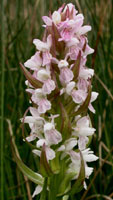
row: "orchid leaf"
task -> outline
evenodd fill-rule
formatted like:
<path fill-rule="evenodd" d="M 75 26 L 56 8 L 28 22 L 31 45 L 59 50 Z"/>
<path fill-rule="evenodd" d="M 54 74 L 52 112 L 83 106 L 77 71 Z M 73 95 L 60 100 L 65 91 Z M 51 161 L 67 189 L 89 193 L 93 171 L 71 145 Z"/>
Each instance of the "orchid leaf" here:
<path fill-rule="evenodd" d="M 31 73 L 20 63 L 20 66 L 26 78 L 33 87 L 37 88 L 41 88 L 42 87 L 42 83 L 40 81 L 33 77 Z"/>
<path fill-rule="evenodd" d="M 39 174 L 35 172 L 28 167 L 23 163 L 21 159 L 16 145 L 15 142 L 13 135 L 13 132 L 11 128 L 11 134 L 10 132 L 11 136 L 11 146 L 13 154 L 15 161 L 16 162 L 18 167 L 23 174 L 30 180 L 35 183 L 40 185 L 43 186 L 44 178 Z"/>
<path fill-rule="evenodd" d="M 63 135 L 64 139 L 70 138 L 69 137 L 71 133 L 71 124 L 67 113 L 65 108 L 61 102 L 60 101 L 61 114 L 62 118 L 61 123 L 62 121 L 61 126 L 61 132 L 63 132 Z"/>
<path fill-rule="evenodd" d="M 51 176 L 53 173 L 51 169 L 47 160 L 45 149 L 45 143 L 42 148 L 40 160 L 40 174 L 41 172 L 42 176 L 47 177 Z"/>
<path fill-rule="evenodd" d="M 43 186 L 43 189 L 41 193 L 40 200 L 46 200 L 47 194 L 47 178 L 45 178 Z"/>
<path fill-rule="evenodd" d="M 54 23 L 52 23 L 52 27 L 48 27 L 48 33 L 51 34 L 54 42 L 52 43 L 51 54 L 53 54 L 53 51 L 56 55 L 56 50 L 59 51 L 61 52 L 59 53 L 64 53 L 63 49 L 64 49 L 65 44 L 64 41 L 59 41 L 59 40 L 61 37 L 58 30 L 57 25 L 56 27 Z"/>
<path fill-rule="evenodd" d="M 73 66 L 72 70 L 74 74 L 74 79 L 76 80 L 78 78 L 80 67 L 81 53 L 80 51 L 78 57 L 78 58 L 75 62 L 74 66 Z"/>
<path fill-rule="evenodd" d="M 55 173 L 53 174 L 58 174 L 60 171 L 60 163 L 59 156 L 59 152 L 57 152 L 56 155 L 56 157 L 52 160 L 50 162 L 51 167 L 53 172 Z"/>
<path fill-rule="evenodd" d="M 79 192 L 83 189 L 83 185 L 85 178 L 85 169 L 83 157 L 81 152 L 80 151 L 81 162 L 81 166 L 78 178 L 74 184 L 73 184 L 70 194 L 73 195 Z"/>
<path fill-rule="evenodd" d="M 60 185 L 58 195 L 56 196 L 61 196 L 67 193 L 68 193 L 71 188 L 71 181 L 75 174 L 73 173 L 69 173 L 71 174 L 66 174 Z"/>
<path fill-rule="evenodd" d="M 61 37 L 57 28 L 53 22 L 52 25 L 52 34 L 55 39 L 55 42 L 57 49 L 61 51 L 61 53 L 64 47 L 64 42 L 62 41 L 58 41 L 60 38 Z"/>
<path fill-rule="evenodd" d="M 14 158 L 17 164 L 17 165 L 21 171 L 27 178 L 33 182 L 42 186 L 43 186 L 43 181 L 44 181 L 43 177 L 39 174 L 33 171 L 24 164 L 21 159 L 17 157 L 15 153 L 14 154 Z"/>

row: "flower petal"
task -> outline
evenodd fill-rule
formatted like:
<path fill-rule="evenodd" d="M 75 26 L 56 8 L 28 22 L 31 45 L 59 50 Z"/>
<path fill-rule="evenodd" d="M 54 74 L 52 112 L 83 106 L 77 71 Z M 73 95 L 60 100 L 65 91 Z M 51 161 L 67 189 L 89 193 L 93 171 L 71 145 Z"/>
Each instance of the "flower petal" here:
<path fill-rule="evenodd" d="M 51 147 L 46 146 L 46 148 L 45 148 L 47 160 L 53 160 L 55 157 L 55 151 L 50 148 Z"/>
<path fill-rule="evenodd" d="M 35 191 L 33 193 L 32 198 L 33 198 L 37 195 L 42 191 L 42 186 L 38 185 L 35 189 Z"/>

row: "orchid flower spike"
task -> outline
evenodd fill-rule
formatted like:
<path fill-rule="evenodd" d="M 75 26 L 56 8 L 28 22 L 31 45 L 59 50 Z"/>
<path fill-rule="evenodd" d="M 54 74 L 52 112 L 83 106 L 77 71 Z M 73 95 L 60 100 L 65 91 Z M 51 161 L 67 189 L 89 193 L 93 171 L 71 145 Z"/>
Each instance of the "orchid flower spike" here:
<path fill-rule="evenodd" d="M 50 195 L 53 200 L 53 195 L 60 196 L 64 199 L 66 193 L 68 198 L 68 194 L 73 194 L 77 193 L 77 183 L 80 187 L 78 191 L 84 187 L 86 188 L 85 178 L 89 178 L 89 177 L 93 171 L 93 167 L 88 167 L 89 162 L 95 161 L 99 158 L 93 154 L 95 153 L 89 149 L 89 145 L 91 138 L 95 133 L 96 129 L 92 127 L 91 120 L 89 114 L 90 111 L 95 113 L 95 109 L 93 108 L 92 104 L 96 99 L 99 93 L 92 91 L 91 80 L 94 74 L 94 70 L 86 66 L 87 58 L 88 55 L 93 53 L 95 51 L 89 46 L 88 42 L 87 33 L 92 30 L 90 25 L 84 25 L 84 18 L 83 14 L 79 14 L 75 7 L 72 3 L 65 5 L 63 3 L 62 7 L 48 16 L 43 16 L 42 18 L 44 23 L 43 27 L 45 28 L 45 35 L 43 41 L 34 38 L 33 43 L 36 48 L 36 53 L 21 66 L 26 78 L 27 91 L 29 94 L 31 106 L 29 116 L 24 116 L 22 122 L 29 125 L 30 133 L 25 139 L 24 141 L 26 141 L 34 147 L 32 151 L 34 156 L 36 156 L 39 160 L 40 166 L 38 170 L 40 180 L 33 194 L 33 197 L 46 190 L 46 195 Z M 54 186 L 53 181 L 55 177 L 56 190 L 55 188 L 56 193 L 52 194 L 54 191 Z M 77 180 L 74 185 L 72 180 Z M 44 182 L 47 177 L 48 181 Z"/>

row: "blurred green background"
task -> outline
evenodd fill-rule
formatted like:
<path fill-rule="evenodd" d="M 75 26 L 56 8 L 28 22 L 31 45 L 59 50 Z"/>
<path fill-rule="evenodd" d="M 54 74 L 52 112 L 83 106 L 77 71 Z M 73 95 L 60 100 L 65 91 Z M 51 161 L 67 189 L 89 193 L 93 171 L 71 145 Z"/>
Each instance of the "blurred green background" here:
<path fill-rule="evenodd" d="M 97 199 L 98 200 L 105 199 L 109 200 L 113 198 L 113 94 L 113 18 L 113 0 L 69 0 L 71 1 L 51 0 L 1 0 L 0 3 L 1 8 L 0 27 L 1 40 L 0 45 L 0 86 L 1 90 L 0 95 L 0 109 L 1 113 L 0 117 L 1 121 L 1 133 L 1 159 L 0 163 L 1 169 L 1 185 L 0 190 L 1 200 L 3 200 L 3 195 L 5 200 L 32 200 L 31 195 L 35 188 L 35 184 L 27 180 L 27 179 L 19 170 L 15 162 L 12 154 L 10 133 L 12 128 L 15 138 L 16 144 L 22 159 L 29 167 L 35 171 L 38 169 L 38 164 L 36 159 L 33 155 L 29 146 L 23 141 L 20 119 L 29 105 L 29 100 L 28 96 L 25 92 L 25 78 L 19 66 L 19 62 L 23 63 L 34 54 L 35 48 L 31 41 L 35 38 L 42 38 L 44 28 L 42 26 L 43 23 L 41 17 L 44 15 L 48 15 L 50 9 L 52 12 L 64 3 L 73 3 L 79 11 L 83 13 L 85 17 L 85 24 L 90 24 L 92 27 L 92 32 L 88 32 L 89 43 L 91 47 L 95 49 L 95 53 L 88 57 L 87 65 L 95 69 L 95 76 L 93 80 L 93 90 L 99 92 L 99 96 L 94 105 L 96 111 L 96 115 L 90 114 L 93 124 L 97 131 L 93 138 L 91 146 L 95 153 L 100 158 L 99 161 L 89 164 L 94 167 L 94 172 L 88 181 L 87 179 L 88 188 L 87 192 L 83 189 L 81 193 L 76 195 L 74 199 L 79 200 Z M 38 197 L 33 199 L 39 199 Z"/>

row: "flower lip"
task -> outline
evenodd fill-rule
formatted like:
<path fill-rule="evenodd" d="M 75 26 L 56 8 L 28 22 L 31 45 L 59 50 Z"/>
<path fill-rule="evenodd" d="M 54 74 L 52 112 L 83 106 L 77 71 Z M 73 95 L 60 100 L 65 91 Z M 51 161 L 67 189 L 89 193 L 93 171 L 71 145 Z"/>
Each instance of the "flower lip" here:
<path fill-rule="evenodd" d="M 43 94 L 42 89 L 36 89 L 32 97 L 33 102 L 34 100 L 35 99 L 40 100 L 46 97 L 46 96 Z"/>
<path fill-rule="evenodd" d="M 66 91 L 68 95 L 70 95 L 75 86 L 76 85 L 74 81 L 72 81 L 68 83 L 66 87 Z"/>
<path fill-rule="evenodd" d="M 36 47 L 39 51 L 45 52 L 50 50 L 52 43 L 52 36 L 50 35 L 48 35 L 47 40 L 47 42 L 42 42 L 42 41 L 38 39 L 34 39 L 33 41 L 33 45 L 34 43 Z"/>
<path fill-rule="evenodd" d="M 37 70 L 41 67 L 42 63 L 42 58 L 40 57 L 40 53 L 38 52 L 36 52 L 35 55 L 34 55 L 24 63 L 25 67 L 30 68 L 32 70 L 36 70 L 37 68 Z"/>

